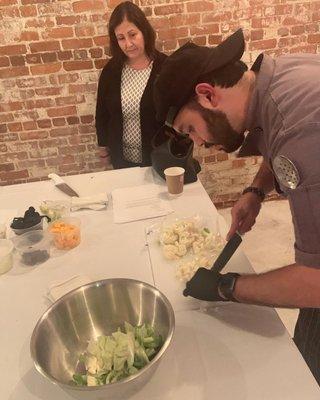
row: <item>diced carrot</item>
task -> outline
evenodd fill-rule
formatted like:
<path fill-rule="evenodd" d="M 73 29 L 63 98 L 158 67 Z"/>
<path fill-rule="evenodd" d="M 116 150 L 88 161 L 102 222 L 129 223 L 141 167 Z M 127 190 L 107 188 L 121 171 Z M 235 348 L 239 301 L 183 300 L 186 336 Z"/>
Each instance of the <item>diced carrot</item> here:
<path fill-rule="evenodd" d="M 54 234 L 54 240 L 55 246 L 59 249 L 70 249 L 76 247 L 80 243 L 81 239 L 80 230 L 77 226 L 57 221 L 52 224 L 48 230 Z"/>

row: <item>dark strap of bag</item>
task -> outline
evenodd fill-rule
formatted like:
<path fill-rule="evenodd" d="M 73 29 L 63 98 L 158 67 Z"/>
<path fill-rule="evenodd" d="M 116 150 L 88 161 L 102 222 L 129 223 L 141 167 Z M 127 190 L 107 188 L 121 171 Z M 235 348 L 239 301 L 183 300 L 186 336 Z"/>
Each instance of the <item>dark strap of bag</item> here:
<path fill-rule="evenodd" d="M 197 175 L 201 169 L 199 162 L 193 158 L 193 152 L 194 144 L 192 140 L 187 137 L 176 135 L 169 136 L 165 135 L 163 130 L 161 130 L 152 138 L 152 145 L 153 149 L 151 153 L 152 168 L 165 180 L 164 171 L 166 168 L 175 166 L 184 168 L 185 172 L 184 179 L 185 183 L 191 183 L 197 181 Z"/>

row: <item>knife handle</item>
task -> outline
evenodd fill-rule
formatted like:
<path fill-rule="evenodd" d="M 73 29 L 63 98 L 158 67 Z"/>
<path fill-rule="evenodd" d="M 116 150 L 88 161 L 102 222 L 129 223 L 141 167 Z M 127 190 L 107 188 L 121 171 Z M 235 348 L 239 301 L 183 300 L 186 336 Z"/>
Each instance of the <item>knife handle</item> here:
<path fill-rule="evenodd" d="M 241 236 L 237 231 L 229 240 L 216 260 L 213 265 L 211 269 L 212 271 L 219 272 L 223 269 L 230 259 L 239 246 L 242 241 L 242 237 Z"/>
<path fill-rule="evenodd" d="M 58 174 L 51 173 L 48 176 L 48 178 L 52 179 L 55 185 L 57 185 L 65 182 L 63 180 L 60 176 L 56 175 Z"/>

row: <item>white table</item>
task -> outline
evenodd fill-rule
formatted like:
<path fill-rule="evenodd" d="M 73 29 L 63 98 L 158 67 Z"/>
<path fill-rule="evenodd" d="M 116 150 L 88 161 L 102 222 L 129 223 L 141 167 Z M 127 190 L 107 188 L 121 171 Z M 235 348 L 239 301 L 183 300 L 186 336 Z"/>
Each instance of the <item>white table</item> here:
<path fill-rule="evenodd" d="M 230 303 L 217 304 L 206 311 L 199 311 L 199 301 L 181 296 L 182 285 L 176 280 L 173 272 L 152 245 L 146 246 L 145 229 L 158 220 L 146 220 L 123 224 L 114 224 L 112 216 L 112 201 L 104 212 L 84 211 L 79 213 L 82 223 L 82 242 L 78 247 L 59 257 L 51 257 L 46 263 L 34 268 L 15 267 L 5 275 L 0 276 L 0 346 L 1 400 L 68 400 L 72 399 L 63 390 L 44 379 L 34 368 L 29 352 L 29 343 L 32 331 L 37 321 L 49 304 L 45 297 L 46 289 L 51 282 L 63 280 L 76 274 L 84 274 L 93 279 L 124 277 L 142 280 L 158 287 L 170 300 L 175 311 L 176 329 L 173 343 L 153 377 L 143 389 L 131 399 L 137 400 L 156 399 L 176 400 L 193 399 L 202 400 L 215 398 L 229 400 L 313 400 L 320 398 L 319 388 L 284 327 L 273 309 Z M 66 181 L 83 196 L 105 191 L 110 192 L 115 188 L 152 183 L 163 185 L 162 197 L 171 203 L 178 216 L 199 213 L 216 221 L 218 214 L 200 182 L 185 186 L 183 195 L 174 199 L 168 199 L 163 182 L 154 176 L 150 169 L 130 169 L 66 177 Z M 62 199 L 67 197 L 57 190 L 50 181 L 0 187 L 0 208 L 15 210 L 21 214 L 30 205 L 38 206 L 43 199 Z M 227 266 L 227 270 L 247 272 L 252 270 L 248 260 L 239 249 Z M 222 232 L 227 232 L 222 222 Z"/>

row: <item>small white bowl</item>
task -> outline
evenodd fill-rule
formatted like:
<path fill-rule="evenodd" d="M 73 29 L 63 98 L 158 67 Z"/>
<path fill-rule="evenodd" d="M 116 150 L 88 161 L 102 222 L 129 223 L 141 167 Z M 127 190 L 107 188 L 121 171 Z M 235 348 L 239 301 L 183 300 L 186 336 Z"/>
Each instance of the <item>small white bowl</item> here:
<path fill-rule="evenodd" d="M 7 239 L 0 239 L 0 274 L 2 274 L 7 272 L 12 268 L 13 264 L 13 259 L 12 255 L 13 249 L 13 244 L 11 240 Z"/>

